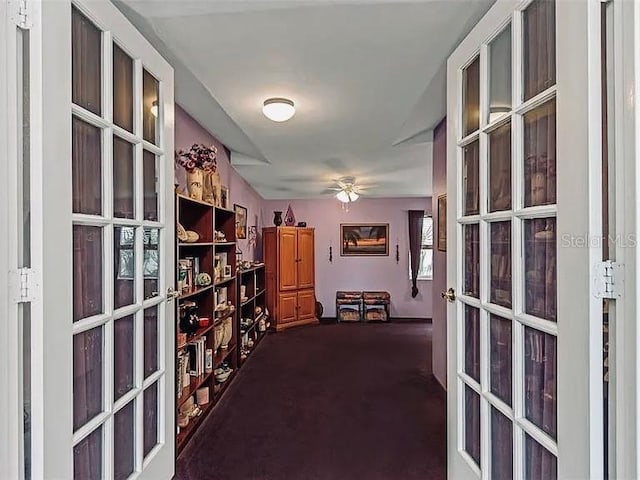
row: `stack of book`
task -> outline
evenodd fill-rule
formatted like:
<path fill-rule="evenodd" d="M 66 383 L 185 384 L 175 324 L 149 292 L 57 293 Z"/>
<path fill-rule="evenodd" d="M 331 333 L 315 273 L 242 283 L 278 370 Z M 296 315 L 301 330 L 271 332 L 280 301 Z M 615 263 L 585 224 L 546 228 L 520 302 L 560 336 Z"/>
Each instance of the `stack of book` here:
<path fill-rule="evenodd" d="M 186 346 L 189 356 L 189 374 L 192 376 L 199 376 L 205 373 L 205 354 L 206 346 L 205 344 L 206 338 L 202 337 L 191 342 Z"/>
<path fill-rule="evenodd" d="M 200 262 L 198 257 L 185 257 L 179 260 L 178 285 L 178 291 L 183 292 L 191 290 L 195 287 L 195 280 L 200 271 Z"/>

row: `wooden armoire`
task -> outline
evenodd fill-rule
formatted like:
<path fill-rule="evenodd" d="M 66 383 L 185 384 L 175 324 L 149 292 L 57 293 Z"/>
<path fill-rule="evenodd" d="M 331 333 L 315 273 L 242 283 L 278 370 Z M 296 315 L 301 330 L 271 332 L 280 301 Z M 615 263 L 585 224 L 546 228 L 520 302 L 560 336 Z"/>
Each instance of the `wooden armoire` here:
<path fill-rule="evenodd" d="M 274 327 L 278 331 L 295 326 L 318 322 L 315 312 L 315 273 L 314 250 L 314 229 L 305 227 L 269 227 L 263 229 L 263 256 L 266 272 L 267 306 L 271 314 Z"/>

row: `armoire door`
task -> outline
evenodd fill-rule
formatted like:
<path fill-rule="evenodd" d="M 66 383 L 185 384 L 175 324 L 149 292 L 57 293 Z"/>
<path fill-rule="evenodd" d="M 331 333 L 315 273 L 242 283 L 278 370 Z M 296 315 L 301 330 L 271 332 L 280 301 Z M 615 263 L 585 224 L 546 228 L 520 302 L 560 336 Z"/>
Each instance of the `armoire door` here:
<path fill-rule="evenodd" d="M 302 289 L 305 288 L 314 288 L 314 229 L 300 229 L 298 232 L 298 269 L 298 287 Z"/>
<path fill-rule="evenodd" d="M 283 293 L 279 295 L 278 323 L 279 324 L 283 324 L 292 322 L 297 320 L 297 295 L 294 291 L 289 293 Z"/>
<path fill-rule="evenodd" d="M 296 290 L 298 287 L 298 271 L 296 259 L 298 258 L 297 232 L 295 228 L 282 228 L 278 230 L 279 240 L 279 249 L 278 247 L 279 256 L 278 260 L 279 264 L 279 291 L 287 291 Z"/>
<path fill-rule="evenodd" d="M 297 314 L 298 320 L 304 320 L 311 319 L 315 317 L 315 294 L 313 288 L 308 290 L 299 290 L 298 295 L 297 306 L 298 310 Z"/>

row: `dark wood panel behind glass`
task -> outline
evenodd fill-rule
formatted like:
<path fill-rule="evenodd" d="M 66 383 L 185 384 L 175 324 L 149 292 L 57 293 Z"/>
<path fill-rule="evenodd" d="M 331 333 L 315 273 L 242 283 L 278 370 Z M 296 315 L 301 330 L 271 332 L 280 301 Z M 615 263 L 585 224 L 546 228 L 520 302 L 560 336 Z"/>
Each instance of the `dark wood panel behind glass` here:
<path fill-rule="evenodd" d="M 511 221 L 503 221 L 501 222 L 495 222 L 490 224 L 491 255 L 490 260 L 490 302 L 509 308 L 512 306 L 512 265 L 511 242 Z"/>
<path fill-rule="evenodd" d="M 144 378 L 146 379 L 150 375 L 158 370 L 158 307 L 157 305 L 144 310 Z"/>
<path fill-rule="evenodd" d="M 525 434 L 525 480 L 557 480 L 557 458 L 527 434 Z"/>
<path fill-rule="evenodd" d="M 134 425 L 135 415 L 134 402 L 132 401 L 120 410 L 114 416 L 114 480 L 126 480 L 134 470 L 135 464 L 135 442 Z"/>
<path fill-rule="evenodd" d="M 556 203 L 556 101 L 552 100 L 531 111 L 524 115 L 524 190 L 525 195 L 524 206 L 531 206 L 552 204 Z"/>
<path fill-rule="evenodd" d="M 524 366 L 525 414 L 526 418 L 550 435 L 551 437 L 556 438 L 557 432 L 557 410 L 556 337 L 529 327 L 525 327 L 524 338 Z"/>
<path fill-rule="evenodd" d="M 73 230 L 73 320 L 75 321 L 95 315 L 103 313 L 103 236 L 101 227 L 74 225 Z"/>
<path fill-rule="evenodd" d="M 523 13 L 523 56 L 524 100 L 528 100 L 541 92 L 554 85 L 556 81 L 556 39 L 555 0 L 535 0 Z"/>
<path fill-rule="evenodd" d="M 464 289 L 463 294 L 479 298 L 480 277 L 479 265 L 480 255 L 479 224 L 464 225 Z"/>
<path fill-rule="evenodd" d="M 115 217 L 121 218 L 134 219 L 134 149 L 132 144 L 114 135 L 113 140 L 113 207 Z"/>
<path fill-rule="evenodd" d="M 114 400 L 115 402 L 134 387 L 134 352 L 135 330 L 134 316 L 131 315 L 126 317 L 114 320 Z"/>
<path fill-rule="evenodd" d="M 464 215 L 475 215 L 479 214 L 479 141 L 476 141 L 463 148 L 463 181 L 464 209 Z"/>
<path fill-rule="evenodd" d="M 480 381 L 480 313 L 479 309 L 465 305 L 465 325 L 464 329 L 465 343 L 464 358 L 465 368 L 465 372 L 471 377 L 479 383 Z"/>
<path fill-rule="evenodd" d="M 158 384 L 156 382 L 144 391 L 144 408 L 143 431 L 143 455 L 146 457 L 158 442 Z"/>
<path fill-rule="evenodd" d="M 74 480 L 79 480 L 98 479 L 102 478 L 102 456 L 103 434 L 102 426 L 100 426 L 76 445 L 73 450 L 73 464 Z"/>
<path fill-rule="evenodd" d="M 494 315 L 490 315 L 490 388 L 491 392 L 511 407 L 512 401 L 512 328 L 510 320 Z"/>
<path fill-rule="evenodd" d="M 74 213 L 93 215 L 102 215 L 102 137 L 100 129 L 73 116 L 72 123 L 72 207 Z"/>
<path fill-rule="evenodd" d="M 102 40 L 101 31 L 75 7 L 72 8 L 72 102 L 96 114 L 101 116 L 102 53 Z"/>
<path fill-rule="evenodd" d="M 113 120 L 116 125 L 130 132 L 133 132 L 133 65 L 133 61 L 119 46 L 114 43 L 113 46 Z"/>
<path fill-rule="evenodd" d="M 103 330 L 101 326 L 74 335 L 73 340 L 73 425 L 75 431 L 103 410 Z"/>
<path fill-rule="evenodd" d="M 490 478 L 493 480 L 513 480 L 513 426 L 510 420 L 496 409 L 492 406 L 491 411 L 491 473 Z"/>
<path fill-rule="evenodd" d="M 512 205 L 511 190 L 511 124 L 507 123 L 490 133 L 489 138 L 489 211 L 491 212 L 511 209 Z"/>
<path fill-rule="evenodd" d="M 480 457 L 481 453 L 480 436 L 481 438 L 480 425 L 480 396 L 472 389 L 465 384 L 465 450 L 471 457 L 479 467 L 481 465 Z"/>
<path fill-rule="evenodd" d="M 152 110 L 154 103 L 159 109 L 159 82 L 147 71 L 143 69 L 143 139 L 157 145 L 158 143 L 158 131 L 157 118 L 153 115 Z"/>
<path fill-rule="evenodd" d="M 553 321 L 557 321 L 557 258 L 556 235 L 556 218 L 530 219 L 524 222 L 524 237 L 525 243 L 524 247 L 525 265 L 525 312 L 538 317 Z"/>
<path fill-rule="evenodd" d="M 154 154 L 144 149 L 143 156 L 143 178 L 144 210 L 144 219 L 150 221 L 158 221 L 158 193 L 157 189 L 158 185 L 157 158 Z"/>
<path fill-rule="evenodd" d="M 463 137 L 479 129 L 480 86 L 480 60 L 477 56 L 476 59 L 467 67 L 463 71 L 463 108 L 462 115 Z"/>

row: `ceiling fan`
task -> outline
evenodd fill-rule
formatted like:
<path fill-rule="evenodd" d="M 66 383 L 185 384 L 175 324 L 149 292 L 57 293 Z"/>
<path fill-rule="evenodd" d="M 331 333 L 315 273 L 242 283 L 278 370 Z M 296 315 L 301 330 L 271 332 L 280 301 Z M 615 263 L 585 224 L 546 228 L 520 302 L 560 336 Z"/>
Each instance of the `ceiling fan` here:
<path fill-rule="evenodd" d="M 336 180 L 336 186 L 328 188 L 332 191 L 338 192 L 334 196 L 342 203 L 343 207 L 348 206 L 348 204 L 354 202 L 359 198 L 366 186 L 356 184 L 355 178 L 351 176 L 346 176 Z"/>

